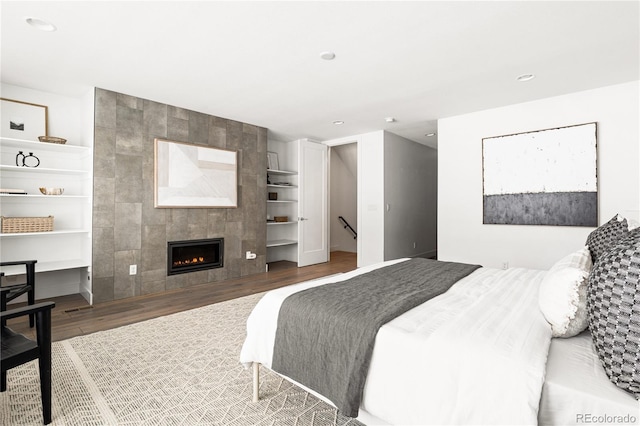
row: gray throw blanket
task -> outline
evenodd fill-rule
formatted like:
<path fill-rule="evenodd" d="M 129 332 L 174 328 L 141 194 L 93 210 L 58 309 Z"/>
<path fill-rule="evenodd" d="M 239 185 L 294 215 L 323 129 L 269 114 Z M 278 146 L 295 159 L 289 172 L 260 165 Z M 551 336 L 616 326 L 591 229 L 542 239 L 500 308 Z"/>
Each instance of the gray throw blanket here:
<path fill-rule="evenodd" d="M 357 417 L 376 336 L 380 327 L 403 313 L 447 291 L 455 282 L 468 275 L 480 266 L 415 258 L 366 273 L 342 282 L 328 284 L 294 293 L 284 300 L 279 313 L 273 356 L 272 369 L 291 378 L 326 397 L 333 402 L 345 416 Z"/>

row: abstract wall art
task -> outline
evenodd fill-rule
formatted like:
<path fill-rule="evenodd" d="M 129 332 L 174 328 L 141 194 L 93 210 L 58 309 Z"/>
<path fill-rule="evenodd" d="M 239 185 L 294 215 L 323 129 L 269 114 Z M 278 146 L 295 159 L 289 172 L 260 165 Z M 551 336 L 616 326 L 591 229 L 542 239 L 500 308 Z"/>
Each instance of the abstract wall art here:
<path fill-rule="evenodd" d="M 213 207 L 230 208 L 237 207 L 237 152 L 198 145 L 159 139 L 155 139 L 154 185 L 155 189 L 154 199 L 156 208 L 194 208 Z"/>
<path fill-rule="evenodd" d="M 484 138 L 482 142 L 483 160 L 483 224 L 490 224 L 579 226 L 596 227 L 598 222 L 597 164 L 597 123 L 590 123 L 502 136 Z"/>

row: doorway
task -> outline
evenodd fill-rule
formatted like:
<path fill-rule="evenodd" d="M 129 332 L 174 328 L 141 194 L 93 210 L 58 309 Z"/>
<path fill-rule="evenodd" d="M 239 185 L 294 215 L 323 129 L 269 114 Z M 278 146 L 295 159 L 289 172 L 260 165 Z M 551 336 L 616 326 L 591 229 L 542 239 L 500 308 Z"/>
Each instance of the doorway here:
<path fill-rule="evenodd" d="M 357 253 L 357 236 L 358 222 L 357 207 L 358 201 L 357 186 L 357 142 L 333 146 L 330 149 L 329 187 L 330 185 L 329 216 L 330 229 L 329 242 L 330 252 L 342 252 Z"/>

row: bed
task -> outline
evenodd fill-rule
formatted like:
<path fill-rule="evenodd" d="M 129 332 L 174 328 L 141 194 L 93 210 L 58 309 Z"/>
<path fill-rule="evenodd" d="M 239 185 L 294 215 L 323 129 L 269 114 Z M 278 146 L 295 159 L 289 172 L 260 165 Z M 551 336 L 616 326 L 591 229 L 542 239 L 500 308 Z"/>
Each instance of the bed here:
<path fill-rule="evenodd" d="M 640 424 L 640 405 L 633 395 L 612 383 L 604 372 L 588 330 L 569 338 L 552 338 L 552 328 L 539 306 L 540 287 L 549 277 L 553 268 L 548 271 L 514 268 L 505 270 L 481 267 L 462 278 L 445 292 L 409 310 L 381 326 L 377 332 L 356 417 L 367 425 L 524 424 L 560 425 L 581 424 Z M 341 403 L 327 397 L 306 383 L 273 368 L 273 364 L 280 309 L 289 296 L 317 287 L 346 282 L 377 270 L 406 262 L 411 259 L 396 259 L 326 278 L 293 285 L 268 292 L 256 306 L 247 321 L 247 336 L 240 355 L 241 364 L 254 369 L 254 400 L 258 395 L 259 367 L 265 366 L 340 409 Z"/>

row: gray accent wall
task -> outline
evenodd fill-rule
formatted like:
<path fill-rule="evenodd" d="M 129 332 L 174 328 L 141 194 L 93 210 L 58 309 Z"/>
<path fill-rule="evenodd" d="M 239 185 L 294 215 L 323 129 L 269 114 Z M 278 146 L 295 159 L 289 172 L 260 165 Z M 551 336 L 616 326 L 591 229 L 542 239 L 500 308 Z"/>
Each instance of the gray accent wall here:
<path fill-rule="evenodd" d="M 438 151 L 432 148 L 385 131 L 384 136 L 384 200 L 385 204 L 384 227 L 384 260 L 406 257 L 435 257 L 437 253 L 437 189 Z"/>
<path fill-rule="evenodd" d="M 266 161 L 267 129 L 253 125 L 226 119 L 97 88 L 95 94 L 94 176 L 92 255 L 93 302 L 97 303 L 202 284 L 223 285 L 222 281 L 266 271 Z M 154 139 L 158 137 L 174 141 L 185 142 L 238 151 L 238 208 L 154 208 Z M 167 276 L 167 241 L 209 238 L 224 237 L 224 268 Z M 257 253 L 257 259 L 245 259 L 245 251 Z M 129 275 L 129 267 L 137 264 L 137 275 Z"/>

